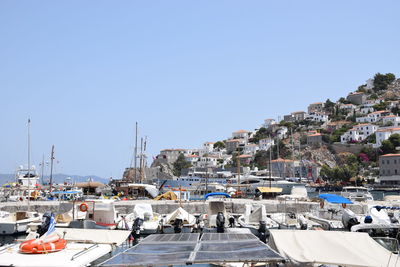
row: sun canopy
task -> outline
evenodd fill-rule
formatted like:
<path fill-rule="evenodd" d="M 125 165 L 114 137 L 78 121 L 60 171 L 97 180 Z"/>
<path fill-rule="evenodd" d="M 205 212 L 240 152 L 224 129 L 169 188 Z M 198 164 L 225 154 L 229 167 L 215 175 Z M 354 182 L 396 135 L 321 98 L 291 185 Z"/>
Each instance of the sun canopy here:
<path fill-rule="evenodd" d="M 326 264 L 350 267 L 373 266 L 395 266 L 397 256 L 384 248 L 375 241 L 366 233 L 345 232 L 333 231 L 323 231 L 307 230 L 303 231 L 293 230 L 270 230 L 271 236 L 269 242 L 270 247 L 294 263 L 300 265 Z"/>
<path fill-rule="evenodd" d="M 257 187 L 258 190 L 262 193 L 278 193 L 282 192 L 282 188 L 276 187 Z"/>
<path fill-rule="evenodd" d="M 331 203 L 346 204 L 353 204 L 350 200 L 344 197 L 338 195 L 332 194 L 320 194 L 319 197 L 320 198 L 325 200 Z"/>

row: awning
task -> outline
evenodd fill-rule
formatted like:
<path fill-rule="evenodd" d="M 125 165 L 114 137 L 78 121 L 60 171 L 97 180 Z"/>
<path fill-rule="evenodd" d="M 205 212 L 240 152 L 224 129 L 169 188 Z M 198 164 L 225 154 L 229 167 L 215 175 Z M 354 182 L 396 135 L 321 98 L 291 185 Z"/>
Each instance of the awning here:
<path fill-rule="evenodd" d="M 302 231 L 296 230 L 274 230 L 270 229 L 271 236 L 269 240 L 269 245 L 284 257 L 288 258 L 289 260 L 298 265 L 315 264 L 321 264 L 336 265 L 350 267 L 373 266 L 396 266 L 397 259 L 398 255 L 393 254 L 380 245 L 375 241 L 366 233 L 330 231 L 324 231 L 306 230 Z"/>
<path fill-rule="evenodd" d="M 156 234 L 147 237 L 137 245 L 113 257 L 100 265 L 109 267 L 124 266 L 131 267 L 129 266 L 185 265 L 211 263 L 238 262 L 247 262 L 254 263 L 258 262 L 269 263 L 280 262 L 284 259 L 267 245 L 261 242 L 257 237 L 252 234 L 222 233 L 204 233 L 200 239 L 199 233 L 182 233 L 180 234 Z"/>
<path fill-rule="evenodd" d="M 350 200 L 344 197 L 338 195 L 332 194 L 320 194 L 319 197 L 320 198 L 325 200 L 331 203 L 346 204 L 353 204 Z"/>
<path fill-rule="evenodd" d="M 276 187 L 257 187 L 258 190 L 262 193 L 278 193 L 282 192 L 282 188 Z"/>

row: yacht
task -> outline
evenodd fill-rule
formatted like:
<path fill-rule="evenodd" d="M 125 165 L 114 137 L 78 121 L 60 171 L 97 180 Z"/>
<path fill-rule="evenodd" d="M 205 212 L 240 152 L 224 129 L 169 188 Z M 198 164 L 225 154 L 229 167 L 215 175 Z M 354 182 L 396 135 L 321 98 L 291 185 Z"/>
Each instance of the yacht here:
<path fill-rule="evenodd" d="M 305 185 L 299 182 L 295 182 L 286 180 L 280 177 L 273 177 L 259 176 L 249 175 L 240 178 L 240 184 L 243 185 L 248 185 L 247 189 L 248 193 L 255 193 L 255 190 L 259 187 L 266 187 L 270 186 L 275 187 L 282 188 L 282 194 L 290 194 L 293 187 L 296 186 L 303 186 Z M 228 183 L 233 183 L 238 184 L 238 178 L 233 178 L 228 181 Z"/>
<path fill-rule="evenodd" d="M 351 200 L 352 201 L 365 201 L 374 200 L 373 197 L 367 188 L 363 187 L 349 186 L 345 187 L 344 186 L 340 195 Z"/>
<path fill-rule="evenodd" d="M 16 171 L 15 180 L 16 178 L 16 183 L 20 185 L 20 186 L 27 187 L 35 188 L 39 183 L 40 177 L 37 172 L 35 166 L 33 165 L 29 168 L 25 168 L 21 165 Z"/>
<path fill-rule="evenodd" d="M 24 211 L 20 211 L 9 213 L 10 212 L 0 211 L 0 235 L 11 235 L 26 232 L 28 228 L 28 224 L 35 222 L 41 222 L 41 215 L 36 212 Z"/>

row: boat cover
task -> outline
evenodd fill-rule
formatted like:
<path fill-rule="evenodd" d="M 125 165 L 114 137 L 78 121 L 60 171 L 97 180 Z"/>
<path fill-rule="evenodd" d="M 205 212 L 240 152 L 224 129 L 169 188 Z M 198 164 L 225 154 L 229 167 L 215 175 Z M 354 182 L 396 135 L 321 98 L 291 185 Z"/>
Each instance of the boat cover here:
<path fill-rule="evenodd" d="M 283 189 L 278 187 L 257 187 L 258 190 L 262 193 L 278 193 L 282 192 Z"/>
<path fill-rule="evenodd" d="M 220 196 L 223 197 L 231 198 L 231 197 L 228 193 L 220 192 L 214 192 L 206 194 L 204 198 L 207 199 L 210 197 Z"/>
<path fill-rule="evenodd" d="M 333 231 L 320 231 L 306 230 L 302 231 L 290 230 L 270 230 L 271 235 L 269 241 L 270 246 L 283 256 L 287 258 L 295 264 L 303 266 L 307 264 L 326 264 L 355 267 L 366 266 L 396 266 L 396 260 L 398 256 L 385 249 L 375 241 L 366 233 L 345 232 Z"/>
<path fill-rule="evenodd" d="M 180 207 L 174 211 L 166 216 L 166 218 L 165 222 L 168 224 L 173 224 L 176 218 L 177 219 L 182 219 L 184 225 L 185 224 L 193 224 L 196 222 L 196 218 L 185 210 L 182 208 Z"/>
<path fill-rule="evenodd" d="M 333 194 L 320 194 L 319 197 L 331 203 L 346 204 L 353 204 L 350 200 L 342 196 L 337 195 Z"/>
<path fill-rule="evenodd" d="M 77 241 L 75 242 L 83 241 L 91 243 L 108 244 L 114 244 L 118 246 L 122 244 L 126 240 L 130 234 L 130 231 L 124 230 L 118 230 L 88 229 L 66 228 L 56 228 L 56 232 L 61 236 L 68 241 Z"/>
<path fill-rule="evenodd" d="M 227 262 L 277 262 L 285 260 L 267 245 L 263 243 L 255 236 L 251 234 L 217 233 L 204 233 L 201 238 L 198 233 L 182 233 L 178 234 L 150 235 L 137 245 L 113 257 L 100 265 L 109 267 L 113 266 L 134 266 L 179 265 L 209 263 L 214 262 L 218 263 Z"/>

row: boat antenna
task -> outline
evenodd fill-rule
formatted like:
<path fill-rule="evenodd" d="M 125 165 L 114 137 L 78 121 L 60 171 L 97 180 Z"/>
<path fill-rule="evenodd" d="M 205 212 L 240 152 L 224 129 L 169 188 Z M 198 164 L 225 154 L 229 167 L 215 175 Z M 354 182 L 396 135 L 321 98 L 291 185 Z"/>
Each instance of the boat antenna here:
<path fill-rule="evenodd" d="M 54 145 L 52 145 L 51 157 L 51 161 L 50 176 L 50 192 L 52 192 L 53 177 L 52 176 L 53 172 L 53 168 L 54 152 Z"/>
<path fill-rule="evenodd" d="M 30 208 L 30 125 L 31 121 L 29 117 L 28 120 L 28 174 L 27 172 L 28 180 L 28 211 Z"/>

